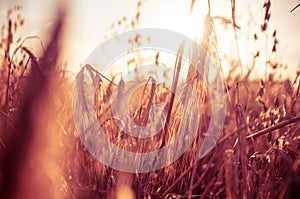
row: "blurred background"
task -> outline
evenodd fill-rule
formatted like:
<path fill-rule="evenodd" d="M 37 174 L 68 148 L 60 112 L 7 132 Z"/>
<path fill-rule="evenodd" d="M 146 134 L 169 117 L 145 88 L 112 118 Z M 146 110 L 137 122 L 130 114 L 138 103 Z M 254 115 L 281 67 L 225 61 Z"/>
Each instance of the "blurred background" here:
<path fill-rule="evenodd" d="M 136 18 L 137 12 L 139 12 L 139 23 L 135 24 L 135 28 L 149 27 L 162 28 L 168 29 L 179 32 L 194 39 L 200 39 L 202 34 L 204 19 L 208 11 L 207 0 L 201 0 L 195 1 L 194 7 L 192 13 L 190 13 L 191 1 L 183 0 L 166 0 L 162 1 L 158 0 L 144 1 L 141 6 L 137 9 L 138 0 L 127 1 L 113 0 L 109 1 L 99 0 L 90 0 L 88 1 L 78 0 L 72 1 L 63 1 L 68 11 L 66 19 L 67 26 L 65 34 L 65 44 L 62 50 L 61 62 L 67 62 L 68 68 L 75 72 L 79 70 L 81 65 L 92 51 L 102 42 L 107 38 L 111 37 L 117 33 L 132 29 L 130 26 L 126 27 L 125 22 L 118 26 L 118 22 L 125 18 L 129 22 Z M 299 65 L 300 28 L 299 24 L 300 20 L 300 12 L 298 8 L 293 12 L 289 12 L 300 2 L 297 0 L 291 0 L 287 1 L 273 0 L 271 7 L 271 19 L 268 25 L 269 38 L 262 34 L 258 34 L 260 26 L 264 21 L 263 1 L 236 1 L 236 23 L 239 27 L 237 31 L 242 64 L 245 70 L 250 67 L 248 64 L 252 58 L 251 53 L 260 49 L 260 54 L 265 56 L 260 56 L 257 62 L 257 66 L 253 76 L 262 75 L 265 73 L 259 66 L 264 65 L 266 61 L 271 55 L 267 53 L 272 49 L 272 42 L 268 41 L 275 29 L 279 40 L 277 57 L 283 64 L 288 65 L 288 74 L 294 74 Z M 30 35 L 38 35 L 46 42 L 48 32 L 56 17 L 55 11 L 63 2 L 58 0 L 50 1 L 24 0 L 25 1 L 9 1 L 5 0 L 0 2 L 0 24 L 5 22 L 7 10 L 15 5 L 22 5 L 23 9 L 22 14 L 25 19 L 25 25 L 19 33 L 21 36 Z M 227 24 L 227 28 L 216 20 L 215 27 L 218 38 L 219 50 L 220 57 L 224 60 L 224 54 L 228 57 L 235 58 L 238 56 L 234 39 L 233 28 Z M 231 6 L 230 1 L 216 0 L 211 0 L 211 16 L 222 17 L 231 20 Z M 223 61 L 223 69 L 226 75 L 230 68 L 230 64 Z M 259 37 L 258 41 L 254 42 L 254 32 Z"/>

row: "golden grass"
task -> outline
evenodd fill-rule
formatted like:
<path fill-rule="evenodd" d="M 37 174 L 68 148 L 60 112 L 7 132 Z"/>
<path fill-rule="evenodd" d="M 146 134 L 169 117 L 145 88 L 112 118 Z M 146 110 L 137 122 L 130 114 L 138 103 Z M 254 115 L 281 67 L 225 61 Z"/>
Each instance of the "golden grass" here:
<path fill-rule="evenodd" d="M 17 28 L 12 29 L 13 19 L 10 10 L 5 32 L 2 36 L 1 48 L 0 85 L 1 98 L 0 109 L 0 198 L 149 198 L 299 198 L 300 176 L 300 130 L 299 126 L 300 116 L 300 81 L 299 72 L 295 81 L 289 80 L 277 79 L 277 66 L 280 67 L 280 63 L 274 64 L 269 63 L 267 67 L 272 67 L 265 80 L 250 80 L 248 74 L 224 77 L 227 96 L 227 108 L 225 124 L 217 145 L 208 155 L 201 159 L 198 158 L 198 153 L 210 120 L 210 100 L 206 86 L 198 73 L 191 66 L 187 78 L 196 90 L 202 112 L 199 123 L 198 136 L 185 153 L 171 165 L 153 172 L 131 174 L 118 171 L 102 164 L 93 157 L 83 145 L 76 132 L 72 117 L 72 84 L 61 66 L 57 63 L 63 18 L 57 21 L 51 41 L 46 47 L 44 56 L 39 58 L 21 42 L 17 42 L 13 36 Z M 132 100 L 129 107 L 130 115 L 137 124 L 145 125 L 149 122 L 148 113 L 152 104 L 157 103 L 164 107 L 167 113 L 167 121 L 160 133 L 149 139 L 138 139 L 126 135 L 111 118 L 111 94 L 114 89 L 121 93 L 124 82 L 115 82 L 101 76 L 95 99 L 98 119 L 109 139 L 118 146 L 129 151 L 144 153 L 158 149 L 166 145 L 173 139 L 180 122 L 180 109 L 187 109 L 189 99 L 185 99 L 186 103 L 182 107 L 170 90 L 155 82 L 150 78 L 146 86 L 137 90 L 134 95 L 136 100 Z M 203 36 L 203 44 L 214 61 L 219 65 L 218 58 L 212 45 L 217 45 L 217 38 L 213 30 L 213 17 L 207 14 L 205 34 Z M 266 10 L 266 17 L 260 30 L 268 34 L 267 24 L 270 19 L 268 0 L 264 6 Z M 232 27 L 237 28 L 234 11 L 236 2 L 232 0 Z M 276 53 L 277 44 L 276 32 L 272 31 L 274 43 L 271 53 Z M 175 69 L 180 73 L 181 61 L 178 55 Z M 17 17 L 16 22 L 18 26 L 25 22 Z M 138 22 L 140 14 L 137 14 L 134 23 Z M 176 88 L 176 75 L 172 84 Z M 160 58 L 155 56 L 154 63 Z M 89 71 L 97 75 L 95 71 Z"/>

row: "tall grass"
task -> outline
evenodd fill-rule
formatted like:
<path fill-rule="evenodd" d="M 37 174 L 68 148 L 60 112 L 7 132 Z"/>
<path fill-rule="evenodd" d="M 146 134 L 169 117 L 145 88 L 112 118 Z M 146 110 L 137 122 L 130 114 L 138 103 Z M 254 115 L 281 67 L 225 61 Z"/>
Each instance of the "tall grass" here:
<path fill-rule="evenodd" d="M 0 147 L 0 198 L 300 198 L 300 160 L 299 156 L 300 144 L 300 102 L 300 73 L 298 73 L 295 80 L 280 79 L 277 73 L 282 64 L 271 60 L 265 64 L 268 68 L 265 79 L 250 80 L 251 69 L 242 75 L 235 75 L 234 71 L 224 78 L 227 95 L 227 108 L 225 125 L 216 146 L 208 155 L 201 159 L 198 158 L 198 152 L 208 127 L 211 117 L 209 92 L 201 76 L 190 66 L 187 78 L 197 92 L 201 113 L 197 138 L 180 158 L 167 167 L 148 173 L 124 173 L 103 165 L 92 156 L 83 145 L 76 132 L 72 118 L 71 95 L 72 81 L 68 79 L 65 72 L 58 62 L 59 49 L 64 19 L 63 14 L 56 23 L 49 42 L 42 57 L 37 57 L 34 52 L 25 46 L 26 39 L 36 39 L 35 37 L 16 40 L 14 36 L 15 26 L 23 26 L 24 20 L 19 16 L 14 22 L 10 10 L 1 43 L 0 90 L 1 94 Z M 112 119 L 111 102 L 113 91 L 121 92 L 125 85 L 122 79 L 118 82 L 99 73 L 90 66 L 86 69 L 100 80 L 95 98 L 95 105 L 99 122 L 108 138 L 119 147 L 129 151 L 144 153 L 156 150 L 168 144 L 173 138 L 178 129 L 182 115 L 181 109 L 188 110 L 190 106 L 188 97 L 184 100 L 185 104 L 181 106 L 170 90 L 150 78 L 145 86 L 136 91 L 134 100 L 129 105 L 130 116 L 137 124 L 144 125 L 149 122 L 148 116 L 151 105 L 157 103 L 164 107 L 167 113 L 166 123 L 160 133 L 148 139 L 139 139 L 126 135 Z M 220 68 L 220 74 L 222 66 L 215 50 L 217 44 L 217 36 L 214 30 L 214 20 L 225 20 L 208 14 L 205 21 L 205 28 L 201 44 Z M 270 19 L 269 0 L 264 5 L 266 17 L 261 27 L 261 34 L 269 34 L 267 26 Z M 140 1 L 135 18 L 131 21 L 126 18 L 120 21 L 119 26 L 126 22 L 135 27 L 140 17 Z M 236 32 L 235 1 L 232 1 L 232 18 L 229 22 Z M 182 49 L 178 49 L 175 68 L 180 73 L 182 61 L 180 55 Z M 275 53 L 278 46 L 276 31 L 271 31 L 274 44 L 270 53 Z M 177 76 L 173 76 L 173 88 L 177 88 Z M 154 63 L 158 63 L 159 54 L 152 58 Z M 260 55 L 256 51 L 253 55 L 253 60 Z M 20 11 L 20 7 L 16 7 L 16 12 Z"/>

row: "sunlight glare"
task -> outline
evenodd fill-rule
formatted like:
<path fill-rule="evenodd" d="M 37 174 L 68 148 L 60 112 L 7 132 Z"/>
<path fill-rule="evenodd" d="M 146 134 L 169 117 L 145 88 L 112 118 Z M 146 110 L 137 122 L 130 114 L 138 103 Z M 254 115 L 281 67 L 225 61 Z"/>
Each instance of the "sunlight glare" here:
<path fill-rule="evenodd" d="M 185 35 L 194 40 L 200 40 L 203 34 L 203 29 L 204 21 L 206 14 L 206 12 L 194 12 L 190 13 L 188 8 L 182 8 L 182 5 L 175 5 L 171 8 L 172 12 L 165 13 L 165 15 L 161 17 L 158 23 L 159 25 L 160 26 L 165 28 Z"/>

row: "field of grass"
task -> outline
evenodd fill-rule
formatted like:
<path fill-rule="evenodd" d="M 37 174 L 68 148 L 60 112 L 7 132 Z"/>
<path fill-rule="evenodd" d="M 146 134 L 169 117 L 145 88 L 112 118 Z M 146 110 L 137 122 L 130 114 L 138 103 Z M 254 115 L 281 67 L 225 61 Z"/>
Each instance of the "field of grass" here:
<path fill-rule="evenodd" d="M 198 158 L 198 152 L 205 137 L 211 117 L 211 102 L 208 89 L 202 77 L 190 67 L 186 78 L 197 92 L 197 97 L 201 112 L 196 138 L 183 155 L 170 165 L 156 171 L 145 173 L 127 173 L 116 170 L 104 165 L 91 155 L 81 141 L 76 130 L 72 113 L 72 92 L 74 84 L 74 76 L 69 73 L 64 65 L 58 62 L 62 41 L 62 34 L 64 26 L 64 11 L 59 13 L 48 43 L 43 47 L 44 51 L 39 58 L 34 50 L 26 46 L 27 40 L 39 40 L 39 37 L 15 38 L 16 33 L 24 24 L 24 20 L 21 16 L 21 7 L 17 6 L 8 11 L 7 22 L 2 28 L 0 46 L 0 199 L 21 198 L 178 198 L 300 198 L 300 64 L 294 79 L 285 79 L 279 76 L 284 67 L 282 63 L 271 60 L 262 68 L 268 67 L 265 77 L 256 79 L 249 78 L 252 68 L 240 75 L 240 60 L 230 60 L 233 69 L 222 80 L 225 86 L 227 110 L 224 127 L 214 149 L 201 159 Z M 137 153 L 145 153 L 159 149 L 171 142 L 179 127 L 182 115 L 179 109 L 188 110 L 190 104 L 187 98 L 182 106 L 168 89 L 153 82 L 151 78 L 145 87 L 138 89 L 135 93 L 129 107 L 130 117 L 139 125 L 147 125 L 151 104 L 159 103 L 168 113 L 165 126 L 160 133 L 148 139 L 138 139 L 125 134 L 112 119 L 111 105 L 112 91 L 122 92 L 124 81 L 116 81 L 90 69 L 89 74 L 100 75 L 94 104 L 99 122 L 108 138 L 120 148 Z M 201 45 L 206 49 L 222 72 L 222 67 L 215 49 L 218 38 L 213 29 L 213 20 L 226 20 L 221 18 L 216 19 L 208 14 Z M 278 46 L 276 31 L 268 29 L 270 0 L 263 4 L 265 18 L 260 28 L 262 34 L 270 34 L 273 47 L 269 52 L 276 54 Z M 235 1 L 232 1 L 232 18 L 229 22 L 235 32 L 237 27 L 235 23 Z M 180 72 L 181 59 L 177 59 L 175 68 Z M 253 65 L 258 56 L 260 51 L 253 53 Z M 153 57 L 153 63 L 157 62 L 158 57 Z"/>

